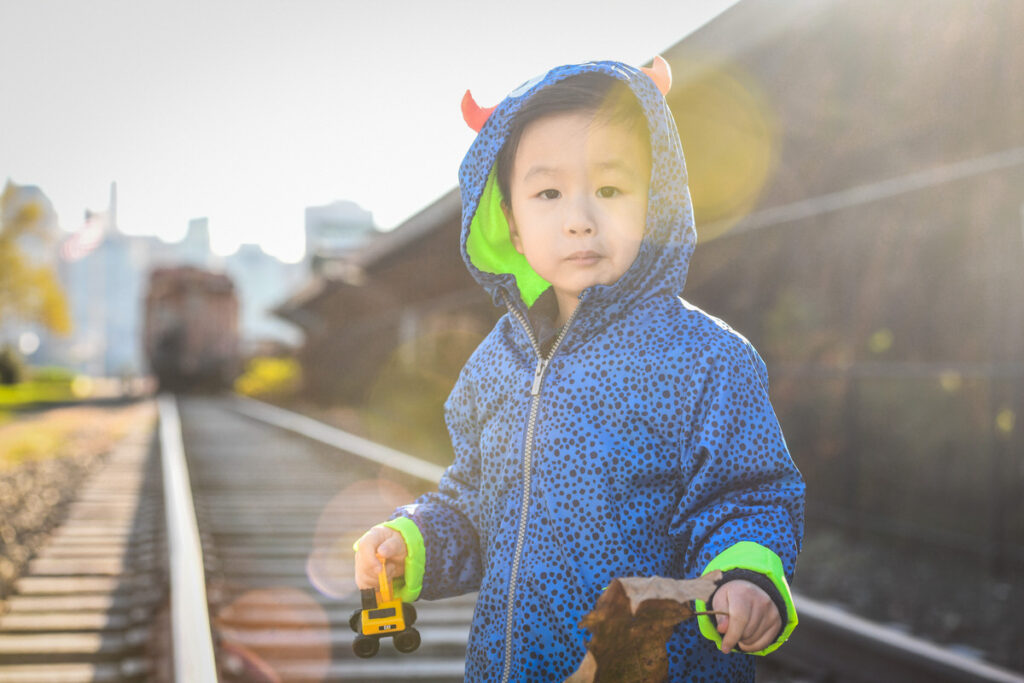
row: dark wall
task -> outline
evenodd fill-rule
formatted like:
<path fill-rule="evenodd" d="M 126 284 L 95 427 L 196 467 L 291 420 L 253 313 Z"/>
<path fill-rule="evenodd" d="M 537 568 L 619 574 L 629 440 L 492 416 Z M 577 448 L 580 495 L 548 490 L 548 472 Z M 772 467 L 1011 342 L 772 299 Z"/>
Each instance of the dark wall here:
<path fill-rule="evenodd" d="M 708 78 L 687 83 L 671 99 L 687 155 L 700 237 L 685 295 L 753 340 L 770 366 L 773 399 L 797 462 L 807 478 L 809 512 L 846 523 L 917 538 L 929 537 L 983 554 L 1024 557 L 1024 319 L 1024 217 L 1024 46 L 1012 27 L 1024 25 L 1024 4 L 995 2 L 872 2 L 824 2 L 777 34 L 715 65 Z M 699 99 L 723 90 L 723 81 L 749 92 L 720 99 L 726 103 L 755 103 L 747 114 L 727 113 L 736 130 L 708 123 L 718 110 Z M 728 35 L 732 24 L 752 24 L 772 3 L 746 0 L 709 27 L 716 36 Z M 716 191 L 732 170 L 760 182 L 750 201 L 722 202 Z M 682 67 L 710 39 L 698 34 L 675 52 Z"/>

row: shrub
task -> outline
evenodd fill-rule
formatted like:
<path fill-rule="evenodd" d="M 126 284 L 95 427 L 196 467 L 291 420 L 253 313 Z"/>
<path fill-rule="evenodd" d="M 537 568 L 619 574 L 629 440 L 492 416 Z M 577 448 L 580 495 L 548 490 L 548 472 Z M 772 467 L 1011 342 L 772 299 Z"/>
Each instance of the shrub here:
<path fill-rule="evenodd" d="M 69 369 L 57 366 L 42 366 L 29 368 L 29 374 L 32 381 L 44 383 L 51 383 L 66 384 L 70 386 L 71 382 L 75 379 L 76 373 Z"/>
<path fill-rule="evenodd" d="M 21 382 L 25 374 L 25 370 L 23 361 L 18 353 L 12 347 L 4 345 L 0 350 L 0 385 L 13 385 Z"/>
<path fill-rule="evenodd" d="M 286 398 L 296 393 L 300 388 L 302 379 L 300 365 L 292 358 L 256 357 L 247 361 L 244 373 L 234 383 L 235 392 L 255 398 Z"/>

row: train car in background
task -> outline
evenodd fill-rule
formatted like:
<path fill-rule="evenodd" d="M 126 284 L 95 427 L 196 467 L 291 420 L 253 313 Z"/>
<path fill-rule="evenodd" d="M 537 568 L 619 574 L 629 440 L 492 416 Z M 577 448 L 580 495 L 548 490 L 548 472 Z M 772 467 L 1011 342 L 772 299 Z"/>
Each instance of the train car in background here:
<path fill-rule="evenodd" d="M 161 390 L 178 391 L 214 391 L 230 387 L 239 371 L 238 301 L 234 284 L 226 275 L 188 266 L 155 268 L 151 273 L 145 301 L 144 350 L 151 371 L 158 381 Z"/>

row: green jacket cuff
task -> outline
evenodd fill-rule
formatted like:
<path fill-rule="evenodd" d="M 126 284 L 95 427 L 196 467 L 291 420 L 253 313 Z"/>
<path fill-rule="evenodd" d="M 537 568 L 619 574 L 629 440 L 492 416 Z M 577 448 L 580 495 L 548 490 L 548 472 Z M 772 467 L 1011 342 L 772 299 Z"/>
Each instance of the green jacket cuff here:
<path fill-rule="evenodd" d="M 399 532 L 402 536 L 406 546 L 407 554 L 405 562 L 404 575 L 394 579 L 392 584 L 395 596 L 406 602 L 415 601 L 421 593 L 425 568 L 425 546 L 423 538 L 417 526 L 410 518 L 400 517 L 380 524 Z"/>
<path fill-rule="evenodd" d="M 798 618 L 789 587 L 786 581 L 781 559 L 770 549 L 755 542 L 741 541 L 724 550 L 708 563 L 702 574 L 716 570 L 745 569 L 757 572 L 768 577 L 779 591 L 786 605 L 787 620 L 776 641 L 759 651 L 746 654 L 765 655 L 775 650 L 786 641 L 798 623 Z M 700 615 L 697 620 L 701 633 L 720 647 L 723 639 L 708 616 Z M 695 606 L 697 611 L 704 611 L 710 609 L 704 602 L 697 600 Z"/>

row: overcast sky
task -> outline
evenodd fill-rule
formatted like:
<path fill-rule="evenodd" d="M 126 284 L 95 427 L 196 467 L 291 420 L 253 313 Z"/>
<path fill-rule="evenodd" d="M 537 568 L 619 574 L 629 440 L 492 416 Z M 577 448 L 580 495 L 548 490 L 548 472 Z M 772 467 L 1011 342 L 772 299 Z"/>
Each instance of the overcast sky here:
<path fill-rule="evenodd" d="M 457 167 L 474 136 L 461 118 L 459 102 L 468 87 L 483 107 L 493 105 L 518 84 L 558 64 L 608 58 L 641 65 L 731 5 L 736 0 L 661 0 L 632 4 L 644 13 L 613 8 L 628 5 L 600 0 L 437 1 L 261 0 L 0 0 L 0 180 L 39 186 L 54 203 L 64 230 L 79 228 L 85 209 L 105 210 L 111 181 L 117 181 L 119 225 L 124 232 L 181 239 L 191 218 L 208 216 L 214 251 L 230 254 L 241 242 L 257 242 L 276 256 L 297 261 L 302 250 L 304 207 L 346 198 L 373 212 L 377 225 L 390 229 L 457 184 Z"/>

